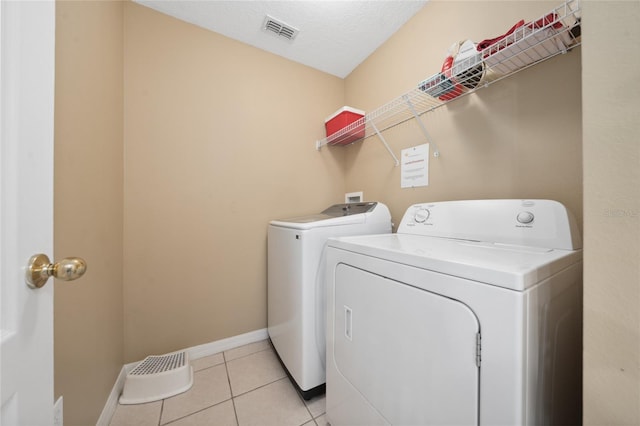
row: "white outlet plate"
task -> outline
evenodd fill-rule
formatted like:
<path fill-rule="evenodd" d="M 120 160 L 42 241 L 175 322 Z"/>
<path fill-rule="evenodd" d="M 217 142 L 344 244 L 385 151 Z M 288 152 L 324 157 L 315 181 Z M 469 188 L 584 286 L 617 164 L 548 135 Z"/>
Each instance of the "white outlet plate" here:
<path fill-rule="evenodd" d="M 357 192 L 345 193 L 345 203 L 363 202 L 363 193 L 364 192 L 361 191 Z"/>

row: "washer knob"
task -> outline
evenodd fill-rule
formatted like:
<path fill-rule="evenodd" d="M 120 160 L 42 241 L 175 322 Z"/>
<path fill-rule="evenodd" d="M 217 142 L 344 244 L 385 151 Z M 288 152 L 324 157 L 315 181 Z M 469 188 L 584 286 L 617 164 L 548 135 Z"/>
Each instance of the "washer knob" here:
<path fill-rule="evenodd" d="M 534 218 L 534 217 L 533 213 L 526 211 L 522 211 L 524 212 L 520 212 L 517 216 L 517 221 L 520 223 L 525 224 L 529 224 L 533 222 Z"/>
<path fill-rule="evenodd" d="M 414 218 L 415 222 L 420 223 L 424 223 L 430 216 L 430 212 L 429 210 L 424 208 L 419 208 L 414 214 Z"/>

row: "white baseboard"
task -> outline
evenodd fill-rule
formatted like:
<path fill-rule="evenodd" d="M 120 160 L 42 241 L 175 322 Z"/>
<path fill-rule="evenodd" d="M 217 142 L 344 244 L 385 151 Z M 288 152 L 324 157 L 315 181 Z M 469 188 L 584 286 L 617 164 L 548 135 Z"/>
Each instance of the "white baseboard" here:
<path fill-rule="evenodd" d="M 268 333 L 266 328 L 239 335 L 224 339 L 186 349 L 190 359 L 196 359 L 212 355 L 244 345 L 264 340 L 268 338 Z"/>
<path fill-rule="evenodd" d="M 188 353 L 190 359 L 196 359 L 216 354 L 228 350 L 248 344 L 267 339 L 268 335 L 267 329 L 265 328 L 247 333 L 189 348 L 183 350 Z M 140 361 L 124 365 L 114 385 L 96 425 L 97 426 L 108 426 L 117 407 L 119 397 L 123 390 L 126 376 Z"/>
<path fill-rule="evenodd" d="M 127 366 L 123 366 L 120 373 L 117 378 L 115 383 L 109 396 L 101 414 L 95 426 L 109 426 L 112 417 L 117 407 L 119 397 L 124 387 L 125 378 L 128 371 Z"/>

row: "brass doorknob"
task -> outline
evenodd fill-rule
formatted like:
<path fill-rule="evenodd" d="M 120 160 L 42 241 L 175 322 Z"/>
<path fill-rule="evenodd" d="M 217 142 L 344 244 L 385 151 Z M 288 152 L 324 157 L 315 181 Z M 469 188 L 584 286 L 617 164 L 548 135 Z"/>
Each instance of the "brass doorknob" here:
<path fill-rule="evenodd" d="M 85 273 L 87 267 L 86 263 L 83 259 L 75 257 L 65 258 L 56 263 L 51 263 L 47 255 L 43 254 L 38 254 L 30 257 L 26 273 L 26 281 L 28 286 L 32 288 L 39 288 L 45 285 L 49 277 L 53 276 L 55 278 L 67 281 L 78 279 Z"/>

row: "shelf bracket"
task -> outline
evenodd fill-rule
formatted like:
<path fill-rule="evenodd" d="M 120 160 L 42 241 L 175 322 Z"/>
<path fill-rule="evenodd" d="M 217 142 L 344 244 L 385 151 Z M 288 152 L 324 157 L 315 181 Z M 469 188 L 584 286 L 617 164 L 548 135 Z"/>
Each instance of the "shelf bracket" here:
<path fill-rule="evenodd" d="M 427 141 L 433 148 L 434 151 L 433 156 L 437 159 L 440 155 L 437 145 L 433 142 L 422 121 L 416 111 L 410 99 L 405 95 L 405 100 L 409 109 L 413 115 L 417 122 Z"/>
<path fill-rule="evenodd" d="M 392 151 L 384 138 L 378 129 L 373 122 L 369 123 L 376 133 L 378 137 L 393 159 L 396 167 L 399 166 L 400 162 L 399 161 Z"/>

